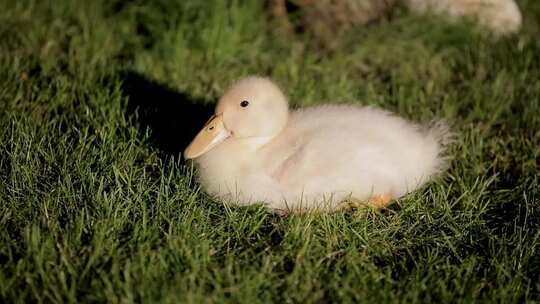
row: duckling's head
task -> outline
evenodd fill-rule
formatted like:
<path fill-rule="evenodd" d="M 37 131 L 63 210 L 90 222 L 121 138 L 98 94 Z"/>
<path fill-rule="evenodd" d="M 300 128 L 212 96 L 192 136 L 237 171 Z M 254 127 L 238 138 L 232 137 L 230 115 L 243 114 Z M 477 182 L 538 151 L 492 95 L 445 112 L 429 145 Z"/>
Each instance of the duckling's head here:
<path fill-rule="evenodd" d="M 235 139 L 259 138 L 268 140 L 278 135 L 287 124 L 288 116 L 288 104 L 287 99 L 277 85 L 267 78 L 255 77 L 249 77 L 239 81 L 230 88 L 219 100 L 214 114 L 185 150 L 184 156 L 188 159 L 200 156 L 226 140 Z"/>

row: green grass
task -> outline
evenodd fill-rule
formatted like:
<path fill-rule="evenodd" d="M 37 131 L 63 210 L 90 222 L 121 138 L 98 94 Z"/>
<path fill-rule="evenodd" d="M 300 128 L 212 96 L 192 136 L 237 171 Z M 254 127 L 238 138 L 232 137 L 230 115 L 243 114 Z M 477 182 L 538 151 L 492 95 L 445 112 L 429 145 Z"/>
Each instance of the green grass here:
<path fill-rule="evenodd" d="M 467 24 L 447 24 L 434 17 L 415 17 L 399 11 L 392 19 L 355 30 L 340 38 L 336 50 L 321 50 L 307 34 L 285 39 L 275 33 L 260 1 L 104 1 L 62 1 L 0 0 L 0 302 L 27 302 L 328 302 L 514 302 L 540 301 L 540 24 L 540 5 L 534 0 L 520 1 L 525 13 L 525 29 L 517 36 L 496 40 Z M 272 75 L 287 91 L 295 107 L 324 101 L 353 102 L 380 106 L 422 123 L 439 117 L 450 121 L 457 135 L 449 171 L 438 180 L 402 199 L 384 212 L 364 211 L 316 215 L 295 215 L 285 218 L 268 213 L 260 206 L 245 208 L 226 207 L 206 195 L 193 180 L 193 169 L 179 160 L 179 153 L 195 130 L 200 127 L 216 98 L 233 80 L 249 74 Z"/>

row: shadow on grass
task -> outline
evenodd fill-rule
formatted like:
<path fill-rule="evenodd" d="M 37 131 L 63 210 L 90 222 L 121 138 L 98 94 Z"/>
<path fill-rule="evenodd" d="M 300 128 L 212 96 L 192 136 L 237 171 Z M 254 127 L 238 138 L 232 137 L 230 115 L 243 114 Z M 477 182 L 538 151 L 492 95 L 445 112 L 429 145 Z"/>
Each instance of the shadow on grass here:
<path fill-rule="evenodd" d="M 166 154 L 178 157 L 200 129 L 213 112 L 213 106 L 208 105 L 204 100 L 194 98 L 183 92 L 174 91 L 166 86 L 135 72 L 126 72 L 121 75 L 123 94 L 128 97 L 127 115 L 135 114 L 139 123 L 139 130 L 142 135 L 149 129 L 151 133 L 151 140 L 157 148 Z"/>

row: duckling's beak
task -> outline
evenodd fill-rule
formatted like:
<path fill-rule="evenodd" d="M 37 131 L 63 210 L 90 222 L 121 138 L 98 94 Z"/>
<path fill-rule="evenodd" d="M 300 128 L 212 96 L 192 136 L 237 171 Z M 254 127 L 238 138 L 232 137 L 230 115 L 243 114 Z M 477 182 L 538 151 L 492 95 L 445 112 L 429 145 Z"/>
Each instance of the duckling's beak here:
<path fill-rule="evenodd" d="M 223 117 L 222 113 L 217 115 L 213 115 L 205 125 L 203 128 L 196 136 L 184 152 L 184 156 L 186 159 L 190 159 L 198 157 L 207 152 L 220 143 L 227 139 L 231 134 L 226 128 L 223 121 Z"/>

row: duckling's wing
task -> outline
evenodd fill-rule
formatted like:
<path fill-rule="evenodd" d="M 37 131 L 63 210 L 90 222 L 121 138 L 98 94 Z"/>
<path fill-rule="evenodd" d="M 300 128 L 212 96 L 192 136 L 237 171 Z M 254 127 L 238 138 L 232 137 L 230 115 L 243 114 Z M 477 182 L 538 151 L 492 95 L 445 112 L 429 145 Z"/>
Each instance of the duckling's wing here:
<path fill-rule="evenodd" d="M 274 178 L 277 182 L 281 183 L 285 182 L 290 175 L 290 172 L 297 170 L 297 165 L 302 163 L 303 154 L 305 150 L 303 145 L 298 145 L 284 160 L 279 163 L 277 167 L 272 174 L 272 178 Z"/>

